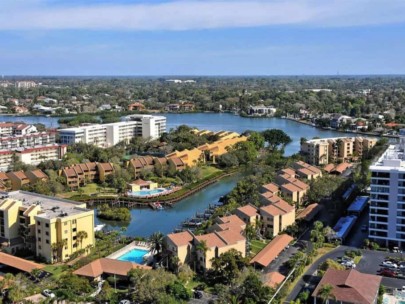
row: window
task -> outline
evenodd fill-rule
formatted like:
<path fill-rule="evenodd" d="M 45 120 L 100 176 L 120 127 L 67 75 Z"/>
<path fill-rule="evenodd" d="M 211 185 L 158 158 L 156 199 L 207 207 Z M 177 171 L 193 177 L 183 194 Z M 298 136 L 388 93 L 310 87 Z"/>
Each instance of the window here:
<path fill-rule="evenodd" d="M 73 236 L 73 240 L 76 240 L 77 238 L 77 236 Z"/>
<path fill-rule="evenodd" d="M 74 243 L 73 246 L 75 249 L 77 247 L 77 243 Z"/>
<path fill-rule="evenodd" d="M 65 230 L 64 233 L 67 234 L 68 232 L 68 230 Z"/>
<path fill-rule="evenodd" d="M 49 240 L 46 240 L 46 244 L 49 244 Z"/>
<path fill-rule="evenodd" d="M 71 223 L 76 224 L 77 221 L 75 219 L 71 221 L 73 222 Z"/>
<path fill-rule="evenodd" d="M 72 231 L 72 232 L 76 232 L 77 230 L 77 228 L 73 228 Z"/>
<path fill-rule="evenodd" d="M 47 231 L 45 232 L 46 236 L 49 236 L 49 232 Z"/>
<path fill-rule="evenodd" d="M 39 236 L 38 241 L 39 242 L 41 242 L 41 238 Z"/>
<path fill-rule="evenodd" d="M 37 225 L 39 225 L 40 227 L 41 223 L 40 221 L 39 221 L 37 221 Z"/>
<path fill-rule="evenodd" d="M 41 232 L 41 230 L 39 229 L 37 231 L 39 235 Z"/>
<path fill-rule="evenodd" d="M 45 226 L 47 228 L 49 228 L 49 223 L 46 223 Z"/>
<path fill-rule="evenodd" d="M 39 245 L 38 248 L 40 250 L 43 248 Z"/>
<path fill-rule="evenodd" d="M 65 227 L 68 223 L 66 222 L 64 223 Z"/>

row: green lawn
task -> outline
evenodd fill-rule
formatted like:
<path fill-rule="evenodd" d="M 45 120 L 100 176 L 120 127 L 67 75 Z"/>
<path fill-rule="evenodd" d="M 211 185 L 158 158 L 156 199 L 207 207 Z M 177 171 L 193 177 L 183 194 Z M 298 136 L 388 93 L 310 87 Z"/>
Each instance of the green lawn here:
<path fill-rule="evenodd" d="M 95 183 L 90 183 L 85 186 L 80 188 L 83 192 L 82 193 L 83 196 L 89 196 L 93 194 L 97 195 L 100 194 L 112 194 L 116 192 L 116 190 L 112 188 L 107 188 L 109 187 L 104 188 L 99 185 Z M 57 195 L 63 198 L 68 198 L 79 195 L 79 191 L 68 191 Z"/>
<path fill-rule="evenodd" d="M 65 265 L 48 265 L 46 266 L 45 266 L 44 270 L 52 274 L 54 278 L 59 278 L 61 274 L 62 274 L 66 271 L 68 267 Z"/>
<path fill-rule="evenodd" d="M 219 169 L 212 166 L 202 166 L 201 169 L 202 179 L 206 178 L 212 175 L 222 171 L 222 170 Z"/>
<path fill-rule="evenodd" d="M 265 240 L 267 241 L 256 240 L 252 240 L 251 243 L 250 251 L 252 256 L 254 256 L 260 252 L 269 242 L 269 241 Z"/>
<path fill-rule="evenodd" d="M 356 265 L 359 263 L 362 258 L 362 256 L 356 256 L 353 260 Z"/>

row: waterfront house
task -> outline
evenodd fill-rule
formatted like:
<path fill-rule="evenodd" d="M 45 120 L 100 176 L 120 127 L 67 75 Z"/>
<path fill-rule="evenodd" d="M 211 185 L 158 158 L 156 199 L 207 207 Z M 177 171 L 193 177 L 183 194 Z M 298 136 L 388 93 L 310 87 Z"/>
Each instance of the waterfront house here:
<path fill-rule="evenodd" d="M 242 233 L 246 227 L 246 223 L 236 215 L 231 215 L 229 216 L 217 217 L 214 224 L 210 227 L 209 227 L 208 231 L 212 232 L 213 231 L 219 231 L 230 230 Z"/>
<path fill-rule="evenodd" d="M 181 264 L 189 264 L 192 260 L 192 250 L 193 246 L 192 242 L 194 239 L 194 235 L 188 230 L 183 232 L 175 233 L 168 234 L 165 238 L 165 247 L 169 254 L 178 258 Z"/>
<path fill-rule="evenodd" d="M 140 176 L 141 171 L 145 170 L 149 171 L 153 171 L 155 168 L 155 162 L 153 157 L 151 156 L 143 156 L 139 157 L 133 158 L 129 161 L 128 165 L 134 172 L 134 177 L 136 178 Z"/>
<path fill-rule="evenodd" d="M 254 226 L 259 218 L 260 217 L 259 214 L 257 207 L 254 206 L 250 204 L 243 206 L 236 209 L 235 214 L 242 220 L 247 224 L 253 225 Z"/>
<path fill-rule="evenodd" d="M 189 167 L 193 167 L 200 163 L 205 163 L 205 160 L 203 152 L 199 149 L 195 148 L 191 150 L 186 149 L 182 151 L 177 151 L 177 150 L 167 155 L 166 157 L 170 159 L 171 158 L 175 157 L 180 158 L 185 165 Z"/>
<path fill-rule="evenodd" d="M 380 285 L 382 280 L 381 276 L 361 273 L 354 269 L 346 270 L 338 270 L 329 268 L 325 273 L 312 294 L 314 304 L 320 303 L 324 303 L 326 300 L 321 298 L 321 291 L 323 286 L 327 285 L 332 287 L 332 291 L 326 302 L 332 304 L 338 303 L 357 304 L 376 304 L 378 300 L 378 294 Z"/>

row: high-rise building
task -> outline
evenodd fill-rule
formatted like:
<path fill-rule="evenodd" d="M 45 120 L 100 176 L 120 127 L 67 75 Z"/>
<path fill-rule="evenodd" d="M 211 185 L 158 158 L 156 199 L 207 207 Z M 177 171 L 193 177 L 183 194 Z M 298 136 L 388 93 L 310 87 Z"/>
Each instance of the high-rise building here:
<path fill-rule="evenodd" d="M 82 143 L 93 144 L 102 147 L 111 147 L 123 141 L 129 142 L 128 141 L 135 137 L 142 137 L 148 139 L 158 139 L 166 130 L 166 118 L 162 116 L 142 115 L 131 115 L 126 117 L 126 121 L 107 124 L 98 124 L 73 128 L 62 129 L 58 130 L 61 143 L 66 144 Z"/>
<path fill-rule="evenodd" d="M 370 166 L 371 176 L 369 227 L 369 238 L 375 241 L 382 243 L 387 246 L 401 246 L 405 241 L 405 149 L 405 129 L 400 130 L 400 143 L 396 145 L 390 145 L 380 158 Z"/>

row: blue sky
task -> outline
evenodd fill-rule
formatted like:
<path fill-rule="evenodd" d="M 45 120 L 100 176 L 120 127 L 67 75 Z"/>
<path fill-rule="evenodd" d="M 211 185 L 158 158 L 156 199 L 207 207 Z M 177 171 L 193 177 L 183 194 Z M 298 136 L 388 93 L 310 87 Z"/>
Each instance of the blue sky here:
<path fill-rule="evenodd" d="M 9 75 L 312 75 L 359 74 L 405 74 L 405 0 L 239 0 L 163 1 L 121 0 L 117 1 L 75 0 L 0 0 L 0 74 Z"/>

